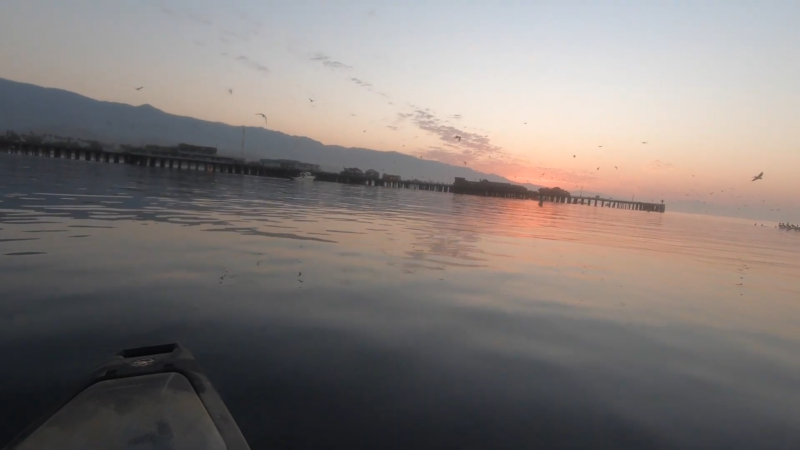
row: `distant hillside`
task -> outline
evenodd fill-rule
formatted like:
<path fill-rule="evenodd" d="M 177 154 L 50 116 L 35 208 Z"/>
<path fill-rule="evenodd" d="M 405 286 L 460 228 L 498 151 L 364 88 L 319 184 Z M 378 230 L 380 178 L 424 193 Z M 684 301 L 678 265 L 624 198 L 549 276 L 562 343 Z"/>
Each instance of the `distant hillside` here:
<path fill-rule="evenodd" d="M 96 140 L 104 143 L 141 145 L 146 144 L 171 145 L 183 142 L 192 144 L 217 147 L 222 154 L 238 156 L 241 142 L 241 127 L 168 114 L 149 105 L 136 106 L 95 100 L 67 91 L 0 79 L 0 131 L 11 130 L 21 133 L 51 134 Z M 263 158 L 284 158 L 318 164 L 328 170 L 340 170 L 344 167 L 356 167 L 386 172 L 408 178 L 428 179 L 451 183 L 455 177 L 464 177 L 471 180 L 486 179 L 492 181 L 511 182 L 500 176 L 478 172 L 471 169 L 422 159 L 400 153 L 326 145 L 305 137 L 293 136 L 257 127 L 247 127 L 245 153 L 248 160 L 257 160 Z M 536 189 L 541 186 L 526 184 L 529 189 Z"/>

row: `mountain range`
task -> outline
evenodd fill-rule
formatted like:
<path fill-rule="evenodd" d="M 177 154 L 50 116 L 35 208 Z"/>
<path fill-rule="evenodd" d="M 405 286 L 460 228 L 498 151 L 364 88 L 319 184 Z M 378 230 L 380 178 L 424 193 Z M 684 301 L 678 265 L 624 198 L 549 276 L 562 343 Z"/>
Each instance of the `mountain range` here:
<path fill-rule="evenodd" d="M 97 100 L 64 90 L 38 86 L 0 78 L 0 130 L 10 130 L 20 133 L 51 134 L 79 139 L 96 140 L 106 144 L 153 145 L 174 145 L 180 143 L 216 147 L 221 155 L 241 156 L 242 127 L 170 114 L 147 104 L 138 106 Z M 272 159 L 289 159 L 318 164 L 325 170 L 340 171 L 344 167 L 357 167 L 363 170 L 372 169 L 409 179 L 413 178 L 451 183 L 456 176 L 470 180 L 484 179 L 501 182 L 512 182 L 501 176 L 479 172 L 471 169 L 423 159 L 402 153 L 327 145 L 303 136 L 294 136 L 259 127 L 246 127 L 244 153 L 247 160 Z M 539 189 L 539 185 L 523 184 L 530 189 Z"/>

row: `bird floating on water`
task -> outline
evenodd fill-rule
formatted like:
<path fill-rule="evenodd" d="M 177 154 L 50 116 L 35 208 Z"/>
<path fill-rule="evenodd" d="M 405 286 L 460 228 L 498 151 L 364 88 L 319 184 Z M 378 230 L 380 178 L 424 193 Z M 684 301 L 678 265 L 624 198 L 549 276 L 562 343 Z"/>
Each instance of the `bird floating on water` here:
<path fill-rule="evenodd" d="M 762 180 L 763 174 L 763 172 L 762 172 L 756 176 L 753 177 L 751 181 Z"/>

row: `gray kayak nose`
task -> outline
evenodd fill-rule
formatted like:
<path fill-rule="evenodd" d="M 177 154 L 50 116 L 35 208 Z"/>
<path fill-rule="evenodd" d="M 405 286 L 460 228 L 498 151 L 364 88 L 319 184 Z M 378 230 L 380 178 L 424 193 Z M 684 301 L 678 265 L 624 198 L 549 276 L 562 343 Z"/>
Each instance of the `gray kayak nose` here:
<path fill-rule="evenodd" d="M 245 439 L 221 399 L 188 350 L 176 344 L 125 350 L 93 373 L 82 389 L 67 401 L 24 431 L 5 448 L 19 450 L 82 450 L 86 449 L 131 450 L 157 449 L 184 450 L 250 449 Z"/>

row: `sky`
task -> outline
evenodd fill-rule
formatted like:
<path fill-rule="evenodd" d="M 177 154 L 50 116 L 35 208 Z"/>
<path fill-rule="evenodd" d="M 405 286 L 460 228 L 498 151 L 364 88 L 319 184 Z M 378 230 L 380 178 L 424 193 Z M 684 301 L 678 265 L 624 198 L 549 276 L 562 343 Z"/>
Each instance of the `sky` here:
<path fill-rule="evenodd" d="M 284 1 L 240 0 L 199 2 L 182 0 L 6 0 L 0 4 L 0 77 L 73 91 L 100 100 L 152 105 L 167 112 L 236 125 L 259 126 L 262 112 L 268 116 L 267 128 L 336 145 L 402 152 L 504 176 L 512 180 L 649 201 L 663 200 L 692 212 L 721 211 L 746 217 L 753 208 L 779 221 L 778 209 L 800 215 L 800 60 L 800 1 L 446 1 Z M 749 181 L 763 171 L 764 180 Z"/>

